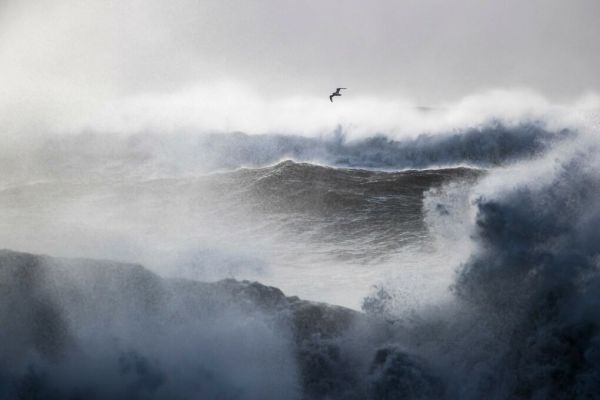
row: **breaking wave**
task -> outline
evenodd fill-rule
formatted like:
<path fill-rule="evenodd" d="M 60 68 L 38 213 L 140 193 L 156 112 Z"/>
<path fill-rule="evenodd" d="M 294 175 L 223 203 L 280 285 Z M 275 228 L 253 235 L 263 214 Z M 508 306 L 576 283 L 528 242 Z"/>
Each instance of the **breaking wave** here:
<path fill-rule="evenodd" d="M 472 357 L 462 364 L 463 374 L 479 369 L 479 380 L 463 386 L 460 397 L 515 398 L 532 398 L 577 399 L 592 398 L 600 392 L 600 269 L 600 237 L 597 228 L 600 218 L 600 207 L 597 200 L 600 193 L 600 176 L 594 153 L 582 153 L 560 165 L 549 181 L 540 186 L 522 185 L 498 198 L 482 198 L 478 199 L 477 236 L 478 250 L 463 267 L 454 286 L 457 296 L 474 308 L 476 318 L 473 322 L 483 327 L 467 334 L 474 343 L 493 346 L 493 352 L 485 352 L 486 358 L 476 367 Z"/>
<path fill-rule="evenodd" d="M 498 122 L 491 122 L 475 128 L 468 128 L 433 134 L 424 133 L 413 138 L 400 138 L 382 133 L 359 138 L 350 138 L 341 127 L 330 133 L 315 137 L 284 134 L 249 135 L 242 133 L 197 134 L 193 133 L 165 134 L 140 133 L 127 136 L 88 132 L 73 135 L 44 137 L 0 152 L 0 165 L 13 166 L 0 172 L 4 182 L 38 179 L 65 179 L 130 178 L 145 179 L 157 177 L 191 176 L 203 173 L 236 169 L 242 167 L 256 168 L 271 165 L 286 159 L 339 167 L 392 170 L 434 168 L 461 166 L 486 168 L 506 165 L 517 161 L 538 157 L 557 144 L 576 137 L 576 130 L 550 129 L 542 123 L 531 122 L 509 125 Z"/>

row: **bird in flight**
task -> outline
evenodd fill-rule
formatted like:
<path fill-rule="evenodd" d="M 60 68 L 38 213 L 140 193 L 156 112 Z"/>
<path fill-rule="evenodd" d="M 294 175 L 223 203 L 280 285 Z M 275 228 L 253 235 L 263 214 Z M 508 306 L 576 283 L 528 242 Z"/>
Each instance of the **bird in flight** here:
<path fill-rule="evenodd" d="M 337 96 L 341 96 L 340 90 L 344 90 L 347 88 L 337 88 L 336 91 L 329 96 L 331 102 L 333 102 L 333 97 Z"/>

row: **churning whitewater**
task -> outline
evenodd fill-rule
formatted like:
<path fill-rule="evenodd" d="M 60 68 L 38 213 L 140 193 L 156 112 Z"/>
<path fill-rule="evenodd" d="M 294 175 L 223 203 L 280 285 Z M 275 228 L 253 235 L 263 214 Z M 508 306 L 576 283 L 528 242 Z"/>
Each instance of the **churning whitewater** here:
<path fill-rule="evenodd" d="M 560 124 L 525 118 L 517 122 L 491 118 L 489 122 L 403 138 L 382 133 L 350 138 L 342 126 L 324 135 L 219 133 L 163 135 L 151 132 L 123 135 L 86 132 L 13 144 L 19 151 L 0 154 L 0 164 L 17 166 L 0 172 L 0 268 L 0 399 L 592 399 L 600 392 L 600 175 L 598 130 L 593 114 Z"/>

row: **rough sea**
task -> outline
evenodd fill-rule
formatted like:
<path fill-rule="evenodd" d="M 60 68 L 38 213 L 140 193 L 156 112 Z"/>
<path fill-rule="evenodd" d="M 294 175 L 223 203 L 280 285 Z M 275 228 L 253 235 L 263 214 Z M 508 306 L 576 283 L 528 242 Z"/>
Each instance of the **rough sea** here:
<path fill-rule="evenodd" d="M 41 137 L 0 154 L 0 248 L 0 303 L 0 399 L 592 399 L 600 397 L 600 172 L 598 127 L 592 114 L 557 123 L 531 118 L 508 121 L 499 119 L 439 132 L 401 138 L 381 132 L 349 137 L 343 126 L 320 135 L 181 132 L 167 135 L 151 131 L 125 135 L 93 131 Z"/>

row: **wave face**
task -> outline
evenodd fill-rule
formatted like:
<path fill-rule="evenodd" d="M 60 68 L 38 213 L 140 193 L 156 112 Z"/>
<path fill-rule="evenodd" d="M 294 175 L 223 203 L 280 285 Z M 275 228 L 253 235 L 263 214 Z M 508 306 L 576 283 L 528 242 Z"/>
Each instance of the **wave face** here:
<path fill-rule="evenodd" d="M 331 168 L 287 161 L 268 168 L 240 171 L 230 175 L 247 182 L 246 190 L 243 195 L 246 201 L 252 198 L 251 209 L 267 218 L 277 217 L 279 228 L 294 234 L 308 234 L 314 243 L 322 241 L 336 244 L 335 251 L 342 256 L 345 249 L 348 253 L 346 257 L 367 259 L 389 255 L 409 243 L 415 243 L 428 233 L 423 216 L 423 200 L 425 193 L 450 182 L 473 183 L 486 173 L 482 170 L 463 168 L 453 168 L 430 170 L 414 170 L 398 172 L 388 172 Z"/>

